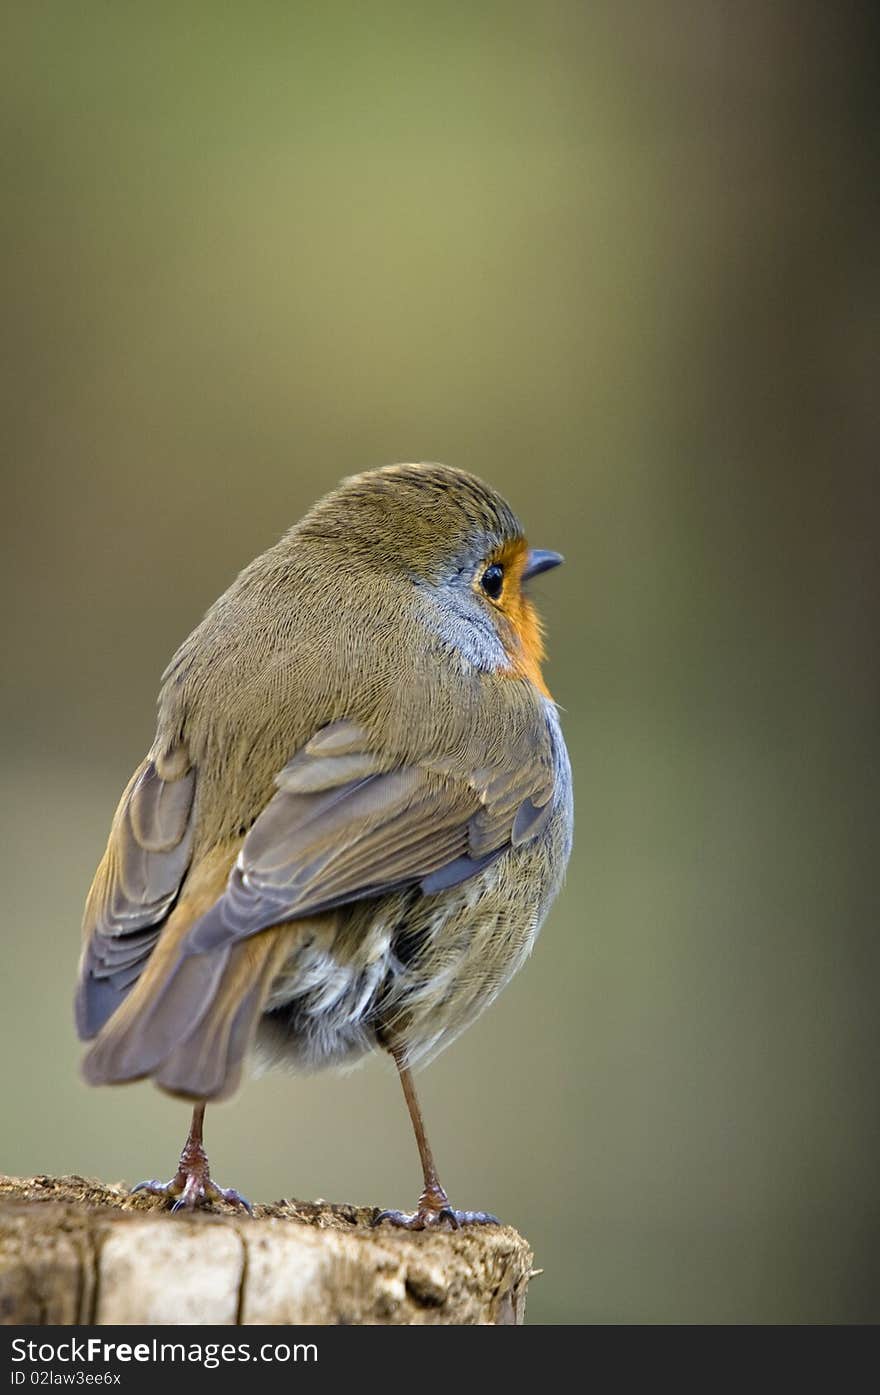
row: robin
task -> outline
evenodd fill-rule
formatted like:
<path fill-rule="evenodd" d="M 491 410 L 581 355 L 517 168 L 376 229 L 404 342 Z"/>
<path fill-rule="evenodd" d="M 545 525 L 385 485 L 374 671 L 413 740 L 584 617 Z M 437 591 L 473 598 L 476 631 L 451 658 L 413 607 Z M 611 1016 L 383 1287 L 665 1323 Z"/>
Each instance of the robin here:
<path fill-rule="evenodd" d="M 572 839 L 571 772 L 556 710 L 542 676 L 541 626 L 525 586 L 562 560 L 557 553 L 530 549 L 516 515 L 496 492 L 469 473 L 435 464 L 406 464 L 347 478 L 236 579 L 179 649 L 163 676 L 155 741 L 122 795 L 86 904 L 76 1007 L 78 1034 L 91 1042 L 83 1074 L 93 1085 L 146 1078 L 194 1104 L 192 1126 L 174 1179 L 140 1185 L 188 1210 L 220 1199 L 249 1208 L 243 1196 L 212 1181 L 202 1139 L 205 1104 L 234 1092 L 250 1049 L 305 1070 L 351 1063 L 372 1051 L 387 1051 L 398 1067 L 420 1154 L 425 1184 L 415 1213 L 383 1212 L 377 1219 L 414 1229 L 496 1220 L 485 1213 L 454 1211 L 439 1181 L 410 1074 L 472 1023 L 524 962 L 563 877 Z"/>

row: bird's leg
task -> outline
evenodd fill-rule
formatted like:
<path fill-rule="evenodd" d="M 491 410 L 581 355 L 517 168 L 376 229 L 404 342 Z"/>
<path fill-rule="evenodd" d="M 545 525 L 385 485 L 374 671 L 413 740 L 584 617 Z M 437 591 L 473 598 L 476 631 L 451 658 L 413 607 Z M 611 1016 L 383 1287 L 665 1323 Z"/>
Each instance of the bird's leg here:
<path fill-rule="evenodd" d="M 172 1211 L 186 1210 L 191 1211 L 213 1202 L 223 1201 L 242 1207 L 252 1215 L 251 1204 L 235 1190 L 220 1188 L 211 1180 L 208 1159 L 203 1146 L 203 1127 L 205 1104 L 201 1103 L 194 1107 L 190 1130 L 180 1157 L 177 1173 L 169 1182 L 163 1183 L 154 1180 L 140 1182 L 131 1192 L 146 1191 L 153 1195 L 160 1195 L 174 1200 Z"/>
<path fill-rule="evenodd" d="M 374 1225 L 386 1221 L 396 1226 L 412 1230 L 446 1227 L 457 1229 L 466 1224 L 499 1224 L 498 1218 L 486 1212 L 457 1211 L 450 1206 L 447 1195 L 440 1182 L 427 1136 L 411 1073 L 398 1052 L 391 1047 L 391 1052 L 398 1069 L 416 1140 L 422 1165 L 424 1184 L 416 1211 L 410 1214 L 397 1211 L 383 1211 L 375 1218 Z"/>

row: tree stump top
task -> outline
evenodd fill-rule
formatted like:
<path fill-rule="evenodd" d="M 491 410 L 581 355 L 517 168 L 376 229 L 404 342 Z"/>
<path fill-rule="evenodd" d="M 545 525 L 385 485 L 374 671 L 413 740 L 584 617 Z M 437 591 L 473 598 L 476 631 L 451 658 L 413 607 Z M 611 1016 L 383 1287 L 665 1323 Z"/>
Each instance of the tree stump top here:
<path fill-rule="evenodd" d="M 469 1226 L 457 1231 L 407 1232 L 373 1224 L 378 1208 L 287 1199 L 254 1207 L 254 1219 L 225 1207 L 171 1216 L 165 1200 L 79 1176 L 0 1179 L 0 1324 L 359 1324 L 489 1324 L 522 1322 L 533 1256 L 527 1242 L 509 1226 Z"/>

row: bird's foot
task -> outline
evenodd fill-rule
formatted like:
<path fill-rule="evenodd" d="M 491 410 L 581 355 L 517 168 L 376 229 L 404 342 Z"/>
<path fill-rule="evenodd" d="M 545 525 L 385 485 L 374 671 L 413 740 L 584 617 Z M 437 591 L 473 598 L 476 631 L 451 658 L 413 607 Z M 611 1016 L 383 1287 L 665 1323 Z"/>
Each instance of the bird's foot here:
<path fill-rule="evenodd" d="M 132 1188 L 131 1194 L 143 1191 L 155 1196 L 163 1196 L 172 1201 L 171 1212 L 194 1211 L 219 1201 L 242 1207 L 248 1214 L 253 1215 L 251 1203 L 235 1189 L 218 1187 L 209 1176 L 178 1171 L 174 1178 L 165 1183 L 154 1180 L 142 1181 Z"/>
<path fill-rule="evenodd" d="M 132 1194 L 143 1191 L 156 1196 L 162 1196 L 173 1201 L 172 1212 L 185 1211 L 191 1212 L 214 1203 L 222 1202 L 241 1207 L 252 1216 L 253 1212 L 250 1202 L 234 1189 L 221 1188 L 211 1179 L 207 1157 L 200 1145 L 189 1139 L 181 1157 L 178 1170 L 174 1177 L 165 1184 L 155 1180 L 142 1181 L 132 1189 Z"/>
<path fill-rule="evenodd" d="M 419 1231 L 428 1229 L 457 1230 L 466 1225 L 498 1225 L 502 1224 L 498 1217 L 488 1212 L 458 1210 L 447 1206 L 438 1211 L 426 1211 L 421 1208 L 412 1213 L 390 1210 L 383 1211 L 376 1216 L 373 1224 L 377 1225 L 386 1222 L 396 1227 L 413 1231 Z"/>
<path fill-rule="evenodd" d="M 431 1229 L 456 1230 L 468 1225 L 501 1225 L 500 1219 L 490 1213 L 479 1211 L 463 1211 L 452 1208 L 444 1190 L 437 1186 L 425 1190 L 420 1198 L 416 1211 L 412 1213 L 390 1210 L 381 1211 L 372 1222 L 374 1226 L 386 1222 L 396 1227 L 412 1231 Z"/>

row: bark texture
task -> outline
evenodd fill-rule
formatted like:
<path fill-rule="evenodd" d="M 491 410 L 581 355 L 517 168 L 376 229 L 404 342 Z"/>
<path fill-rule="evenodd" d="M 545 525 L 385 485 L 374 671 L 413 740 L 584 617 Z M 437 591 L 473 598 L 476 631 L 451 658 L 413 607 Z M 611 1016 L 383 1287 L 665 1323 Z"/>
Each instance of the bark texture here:
<path fill-rule="evenodd" d="M 194 1215 L 170 1215 L 162 1198 L 129 1195 L 125 1188 L 72 1176 L 57 1178 L 41 1176 L 28 1179 L 0 1178 L 0 1324 L 501 1324 L 522 1322 L 533 1256 L 527 1243 L 512 1227 L 469 1227 L 456 1232 L 411 1233 L 372 1225 L 375 1208 L 284 1200 L 255 1208 L 254 1219 L 219 1208 Z"/>

